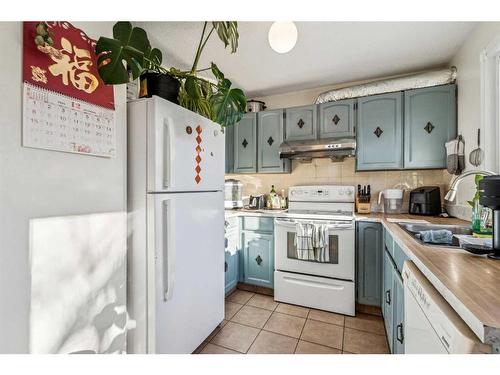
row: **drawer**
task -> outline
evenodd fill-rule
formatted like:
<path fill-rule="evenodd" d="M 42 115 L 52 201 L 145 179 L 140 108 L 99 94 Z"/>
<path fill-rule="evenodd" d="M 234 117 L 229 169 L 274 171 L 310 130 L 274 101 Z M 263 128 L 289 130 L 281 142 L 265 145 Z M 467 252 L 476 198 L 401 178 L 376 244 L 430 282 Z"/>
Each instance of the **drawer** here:
<path fill-rule="evenodd" d="M 388 230 L 386 228 L 384 231 L 384 241 L 385 247 L 391 256 L 392 257 L 394 258 L 394 242 L 392 236 Z"/>
<path fill-rule="evenodd" d="M 258 217 L 246 216 L 242 218 L 242 229 L 247 230 L 267 232 L 274 232 L 274 219 L 267 217 Z"/>
<path fill-rule="evenodd" d="M 409 260 L 409 258 L 401 247 L 396 243 L 394 243 L 394 253 L 393 258 L 397 269 L 400 274 L 402 273 L 403 265 L 405 260 Z"/>
<path fill-rule="evenodd" d="M 276 271 L 274 273 L 274 298 L 276 301 L 289 303 L 333 312 L 353 316 L 355 315 L 355 284 L 352 282 L 299 274 Z"/>

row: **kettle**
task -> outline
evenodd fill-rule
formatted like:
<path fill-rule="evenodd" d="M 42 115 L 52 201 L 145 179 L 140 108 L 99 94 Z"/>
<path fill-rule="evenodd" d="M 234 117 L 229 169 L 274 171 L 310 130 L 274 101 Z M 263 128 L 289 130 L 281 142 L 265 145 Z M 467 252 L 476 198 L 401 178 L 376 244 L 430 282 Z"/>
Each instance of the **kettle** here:
<path fill-rule="evenodd" d="M 378 199 L 378 203 L 380 206 L 383 197 L 383 201 L 384 213 L 393 214 L 397 214 L 402 213 L 403 203 L 403 199 L 404 189 L 387 189 L 380 192 Z"/>
<path fill-rule="evenodd" d="M 250 196 L 249 203 L 249 209 L 263 209 L 266 207 L 266 203 L 265 196 L 261 194 L 262 195 Z"/>

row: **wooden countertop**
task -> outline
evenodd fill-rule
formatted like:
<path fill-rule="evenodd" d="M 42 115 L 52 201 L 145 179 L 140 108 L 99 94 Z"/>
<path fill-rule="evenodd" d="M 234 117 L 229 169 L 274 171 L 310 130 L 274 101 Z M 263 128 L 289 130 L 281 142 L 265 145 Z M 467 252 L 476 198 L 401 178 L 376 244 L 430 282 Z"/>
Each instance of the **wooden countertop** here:
<path fill-rule="evenodd" d="M 410 258 L 483 343 L 500 345 L 500 261 L 490 259 L 485 256 L 477 256 L 462 250 L 423 245 L 418 242 L 395 223 L 389 222 L 386 218 L 415 219 L 425 220 L 435 224 L 463 225 L 470 226 L 469 222 L 453 218 L 426 217 L 411 215 L 394 215 L 372 214 L 364 216 L 359 215 L 356 220 L 363 221 L 380 221 L 392 235 L 394 239 Z"/>

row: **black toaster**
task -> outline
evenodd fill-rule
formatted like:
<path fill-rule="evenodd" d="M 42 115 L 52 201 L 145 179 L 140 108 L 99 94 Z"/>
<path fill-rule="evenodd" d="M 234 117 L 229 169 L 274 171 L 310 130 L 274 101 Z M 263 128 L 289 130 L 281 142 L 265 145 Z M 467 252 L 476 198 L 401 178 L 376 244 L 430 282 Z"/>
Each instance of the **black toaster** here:
<path fill-rule="evenodd" d="M 413 190 L 410 192 L 409 207 L 409 213 L 416 215 L 424 215 L 435 216 L 441 214 L 442 210 L 441 203 L 441 199 L 440 188 L 436 186 L 424 186 Z"/>

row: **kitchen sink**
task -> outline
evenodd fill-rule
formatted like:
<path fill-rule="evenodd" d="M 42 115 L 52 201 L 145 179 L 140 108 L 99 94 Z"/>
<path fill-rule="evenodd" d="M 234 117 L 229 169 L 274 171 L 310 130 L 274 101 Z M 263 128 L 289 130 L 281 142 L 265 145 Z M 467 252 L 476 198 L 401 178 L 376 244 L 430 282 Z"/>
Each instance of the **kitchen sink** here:
<path fill-rule="evenodd" d="M 398 223 L 399 226 L 413 237 L 417 241 L 424 245 L 433 246 L 439 246 L 451 248 L 460 248 L 459 240 L 454 236 L 451 244 L 435 243 L 429 242 L 425 242 L 418 238 L 417 234 L 422 231 L 433 230 L 441 230 L 443 229 L 451 231 L 453 234 L 462 235 L 472 235 L 473 232 L 471 228 L 467 226 L 453 225 L 426 224 L 425 224 Z"/>

